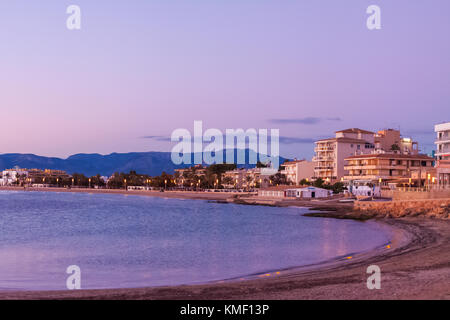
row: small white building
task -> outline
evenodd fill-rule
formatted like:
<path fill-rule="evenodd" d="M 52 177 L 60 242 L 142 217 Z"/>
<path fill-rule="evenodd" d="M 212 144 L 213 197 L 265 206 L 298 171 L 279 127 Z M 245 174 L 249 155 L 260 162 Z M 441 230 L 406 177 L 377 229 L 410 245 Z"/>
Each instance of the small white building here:
<path fill-rule="evenodd" d="M 273 187 L 265 189 L 260 189 L 258 193 L 260 197 L 291 198 L 308 198 L 306 199 L 315 198 L 325 198 L 331 196 L 333 192 L 330 190 L 314 187 L 300 187 L 296 188 L 285 186 L 278 187 Z"/>
<path fill-rule="evenodd" d="M 323 198 L 330 197 L 333 193 L 331 190 L 323 189 L 324 188 L 312 187 L 313 186 L 309 187 L 295 189 L 296 197 L 299 198 Z"/>
<path fill-rule="evenodd" d="M 375 196 L 381 196 L 381 190 L 379 186 L 359 185 L 355 185 L 357 186 L 351 186 L 350 189 L 350 193 L 355 196 L 370 196 L 368 197 Z"/>

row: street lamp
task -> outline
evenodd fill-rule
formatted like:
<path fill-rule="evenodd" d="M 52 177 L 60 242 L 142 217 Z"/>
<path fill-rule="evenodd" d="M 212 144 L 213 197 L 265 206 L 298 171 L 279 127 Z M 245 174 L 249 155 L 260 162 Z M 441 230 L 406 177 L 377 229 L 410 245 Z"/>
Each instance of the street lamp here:
<path fill-rule="evenodd" d="M 165 185 L 165 189 L 167 189 L 167 180 L 164 181 Z"/>
<path fill-rule="evenodd" d="M 89 180 L 89 188 L 91 188 L 91 178 L 89 178 L 88 182 Z"/>
<path fill-rule="evenodd" d="M 124 181 L 125 190 L 127 190 L 127 181 L 125 178 Z"/>

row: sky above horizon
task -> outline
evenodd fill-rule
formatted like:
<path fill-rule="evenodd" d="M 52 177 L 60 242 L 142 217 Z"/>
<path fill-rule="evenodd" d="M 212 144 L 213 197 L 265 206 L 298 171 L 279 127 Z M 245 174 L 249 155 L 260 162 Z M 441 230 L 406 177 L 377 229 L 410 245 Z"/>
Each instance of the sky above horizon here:
<path fill-rule="evenodd" d="M 0 105 L 2 109 L 0 132 L 0 153 L 33 153 L 45 156 L 65 157 L 78 153 L 97 153 L 159 151 L 170 151 L 174 144 L 167 141 L 174 129 L 185 128 L 192 132 L 195 119 L 203 121 L 204 128 L 280 129 L 282 157 L 312 158 L 315 140 L 332 136 L 336 130 L 355 127 L 374 131 L 386 128 L 400 129 L 403 135 L 419 141 L 421 151 L 429 153 L 434 147 L 434 124 L 450 120 L 450 18 L 450 0 L 352 0 L 344 1 L 326 0 L 215 0 L 138 0 L 132 1 L 44 0 L 40 1 L 10 0 L 0 2 Z M 366 26 L 366 8 L 373 3 L 381 6 L 382 30 L 369 31 Z M 81 7 L 82 30 L 71 31 L 66 28 L 66 8 L 73 3 Z"/>

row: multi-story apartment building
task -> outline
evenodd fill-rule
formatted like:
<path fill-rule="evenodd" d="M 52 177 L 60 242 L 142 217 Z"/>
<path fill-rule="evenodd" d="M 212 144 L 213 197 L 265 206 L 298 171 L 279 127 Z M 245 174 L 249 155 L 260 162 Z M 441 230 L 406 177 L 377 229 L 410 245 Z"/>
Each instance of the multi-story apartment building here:
<path fill-rule="evenodd" d="M 385 182 L 396 180 L 400 182 L 409 182 L 410 177 L 420 177 L 421 181 L 425 180 L 432 175 L 434 176 L 435 169 L 433 165 L 434 159 L 425 155 L 413 155 L 389 153 L 384 153 L 380 154 L 371 154 L 351 156 L 345 159 L 346 161 L 345 169 L 348 173 L 344 176 L 344 180 L 350 181 L 359 180 L 363 181 L 376 182 L 380 179 Z M 417 186 L 424 185 L 419 181 L 413 181 Z"/>
<path fill-rule="evenodd" d="M 175 172 L 179 179 L 183 179 L 191 178 L 195 176 L 198 177 L 202 177 L 206 175 L 206 167 L 205 167 L 201 165 L 196 165 L 188 168 L 176 169 L 175 168 Z"/>
<path fill-rule="evenodd" d="M 400 131 L 393 129 L 386 129 L 378 131 L 375 135 L 375 148 L 377 152 L 383 153 L 387 152 L 389 153 L 412 154 L 418 154 L 418 142 L 412 141 L 412 138 L 405 138 L 401 137 Z"/>
<path fill-rule="evenodd" d="M 287 161 L 282 164 L 283 170 L 280 172 L 285 175 L 288 182 L 295 185 L 299 185 L 303 179 L 311 179 L 314 175 L 314 171 L 315 163 L 311 161 L 303 160 L 296 160 L 292 161 Z"/>
<path fill-rule="evenodd" d="M 59 170 L 55 170 L 47 169 L 43 170 L 39 169 L 23 169 L 16 167 L 17 168 L 4 170 L 2 173 L 2 177 L 0 180 L 0 185 L 9 185 L 19 183 L 43 182 L 46 178 L 48 182 L 57 179 L 65 179 L 70 177 L 65 171 Z"/>
<path fill-rule="evenodd" d="M 262 168 L 254 168 L 248 169 L 242 168 L 238 168 L 238 169 L 227 171 L 223 174 L 222 181 L 223 185 L 228 188 L 233 188 L 254 187 L 258 186 L 263 187 L 267 187 L 270 183 L 270 175 L 265 174 Z"/>
<path fill-rule="evenodd" d="M 316 142 L 315 152 L 316 154 L 313 160 L 315 163 L 314 175 L 316 179 L 321 178 L 326 181 L 331 182 L 338 181 L 346 175 L 345 164 L 345 159 L 351 156 L 357 155 L 390 153 L 399 154 L 418 154 L 418 143 L 409 138 L 402 138 L 398 130 L 391 129 L 381 130 L 376 133 L 369 131 L 355 128 L 335 132 L 336 136 L 332 138 L 320 140 Z"/>
<path fill-rule="evenodd" d="M 437 146 L 435 155 L 437 160 L 436 165 L 436 172 L 438 180 L 439 186 L 443 187 L 450 188 L 450 122 L 435 125 L 435 131 L 437 135 L 437 139 L 435 142 L 436 146 Z"/>
<path fill-rule="evenodd" d="M 331 182 L 338 180 L 344 176 L 344 162 L 347 157 L 357 154 L 368 154 L 375 150 L 375 133 L 357 128 L 353 128 L 336 132 L 336 136 L 332 138 L 320 140 L 315 143 L 315 156 L 312 161 L 315 163 L 314 174 L 315 179 L 320 178 L 326 181 Z"/>
<path fill-rule="evenodd" d="M 60 170 L 44 169 L 46 170 L 36 169 L 29 169 L 28 172 L 28 177 L 31 181 L 35 182 L 44 179 L 52 179 L 50 180 L 59 179 L 66 179 L 70 177 L 70 176 L 66 171 Z"/>

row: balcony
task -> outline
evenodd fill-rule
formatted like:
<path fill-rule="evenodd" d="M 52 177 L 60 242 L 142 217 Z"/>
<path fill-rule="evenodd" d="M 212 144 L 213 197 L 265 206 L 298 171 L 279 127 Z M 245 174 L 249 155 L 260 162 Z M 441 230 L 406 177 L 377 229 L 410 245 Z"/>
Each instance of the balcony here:
<path fill-rule="evenodd" d="M 446 168 L 450 169 L 450 160 L 438 160 L 436 164 L 436 167 L 439 168 L 443 168 L 448 169 Z"/>
<path fill-rule="evenodd" d="M 315 150 L 313 151 L 318 152 L 333 152 L 335 150 L 334 147 L 317 147 L 313 149 Z"/>
<path fill-rule="evenodd" d="M 391 176 L 381 175 L 367 175 L 361 174 L 363 175 L 346 175 L 344 176 L 344 180 L 348 181 L 353 180 L 368 180 L 377 181 L 381 178 L 383 180 L 388 180 L 398 178 L 402 178 L 400 177 Z"/>
<path fill-rule="evenodd" d="M 332 167 L 315 167 L 314 170 L 317 171 L 333 171 L 334 168 Z"/>
<path fill-rule="evenodd" d="M 446 134 L 438 138 L 437 139 L 435 142 L 435 144 L 448 143 L 450 143 L 450 134 Z"/>
<path fill-rule="evenodd" d="M 406 165 L 346 165 L 345 167 L 344 165 L 344 170 L 348 171 L 351 170 L 404 170 L 408 169 Z"/>
<path fill-rule="evenodd" d="M 334 162 L 335 160 L 335 158 L 333 157 L 319 156 L 315 156 L 317 157 L 313 157 L 312 161 L 315 162 Z"/>

